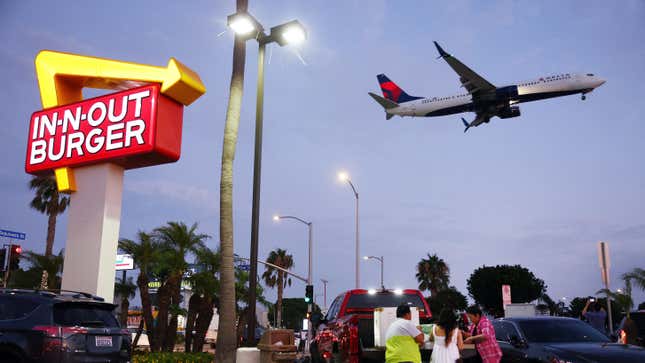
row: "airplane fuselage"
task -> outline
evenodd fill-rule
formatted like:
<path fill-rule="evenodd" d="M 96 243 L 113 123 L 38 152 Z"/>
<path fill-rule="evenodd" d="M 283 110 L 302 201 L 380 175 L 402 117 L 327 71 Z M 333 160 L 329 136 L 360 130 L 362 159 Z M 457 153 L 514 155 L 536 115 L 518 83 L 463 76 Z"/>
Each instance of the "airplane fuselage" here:
<path fill-rule="evenodd" d="M 605 82 L 592 74 L 584 74 L 564 73 L 556 75 L 535 79 L 508 86 L 498 87 L 494 94 L 479 97 L 475 103 L 471 94 L 467 93 L 443 97 L 434 97 L 424 98 L 402 103 L 397 107 L 385 110 L 389 114 L 403 116 L 417 116 L 424 117 L 441 116 L 467 112 L 478 112 L 488 110 L 509 110 L 515 104 L 575 94 L 580 93 L 584 95 Z M 519 108 L 516 114 L 506 112 L 507 117 L 519 116 Z M 505 118 L 504 113 L 498 117 Z"/>

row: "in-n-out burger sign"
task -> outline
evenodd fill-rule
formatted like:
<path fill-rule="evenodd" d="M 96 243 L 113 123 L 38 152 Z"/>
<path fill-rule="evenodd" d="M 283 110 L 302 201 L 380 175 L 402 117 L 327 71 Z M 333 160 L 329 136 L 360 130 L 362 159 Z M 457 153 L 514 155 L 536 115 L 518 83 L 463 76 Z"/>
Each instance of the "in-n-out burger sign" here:
<path fill-rule="evenodd" d="M 35 112 L 31 118 L 27 149 L 26 172 L 34 174 L 44 173 L 61 167 L 75 167 L 107 161 L 118 164 L 128 169 L 176 161 L 180 158 L 183 105 L 161 94 L 159 85 L 155 84 Z"/>

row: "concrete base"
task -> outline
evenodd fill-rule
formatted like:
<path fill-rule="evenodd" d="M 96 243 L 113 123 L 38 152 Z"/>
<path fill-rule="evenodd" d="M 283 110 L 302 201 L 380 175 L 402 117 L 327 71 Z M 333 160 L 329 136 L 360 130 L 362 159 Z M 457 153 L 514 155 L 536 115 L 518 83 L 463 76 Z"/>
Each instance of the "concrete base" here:
<path fill-rule="evenodd" d="M 245 347 L 243 348 L 238 348 L 236 354 L 236 363 L 260 363 L 260 349 L 253 347 Z"/>
<path fill-rule="evenodd" d="M 74 169 L 77 191 L 71 195 L 62 284 L 62 289 L 92 293 L 102 297 L 108 302 L 113 302 L 115 275 L 115 263 L 118 244 L 120 223 L 124 168 L 108 163 Z"/>

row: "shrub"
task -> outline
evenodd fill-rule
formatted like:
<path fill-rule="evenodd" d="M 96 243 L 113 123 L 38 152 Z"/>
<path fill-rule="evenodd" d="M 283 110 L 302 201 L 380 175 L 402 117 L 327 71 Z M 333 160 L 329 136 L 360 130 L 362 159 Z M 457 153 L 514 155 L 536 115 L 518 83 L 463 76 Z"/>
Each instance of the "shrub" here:
<path fill-rule="evenodd" d="M 214 358 L 212 354 L 203 352 L 199 353 L 169 352 L 142 353 L 136 352 L 132 357 L 132 362 L 135 363 L 209 363 L 213 362 Z"/>

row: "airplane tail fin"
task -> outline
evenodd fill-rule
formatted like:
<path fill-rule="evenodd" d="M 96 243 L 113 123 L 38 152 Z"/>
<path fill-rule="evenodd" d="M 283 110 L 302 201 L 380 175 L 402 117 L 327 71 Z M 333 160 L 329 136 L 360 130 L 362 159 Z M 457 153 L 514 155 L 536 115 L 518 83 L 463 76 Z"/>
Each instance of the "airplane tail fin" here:
<path fill-rule="evenodd" d="M 367 93 L 378 103 L 383 107 L 386 113 L 386 118 L 387 120 L 391 119 L 394 115 L 390 113 L 388 113 L 388 109 L 390 109 L 395 108 L 399 106 L 398 104 L 392 101 L 385 98 L 379 96 L 371 92 Z"/>
<path fill-rule="evenodd" d="M 397 85 L 393 82 L 384 74 L 378 74 L 377 77 L 379 83 L 382 91 L 385 98 L 396 103 L 401 103 L 423 98 L 409 95 Z"/>

